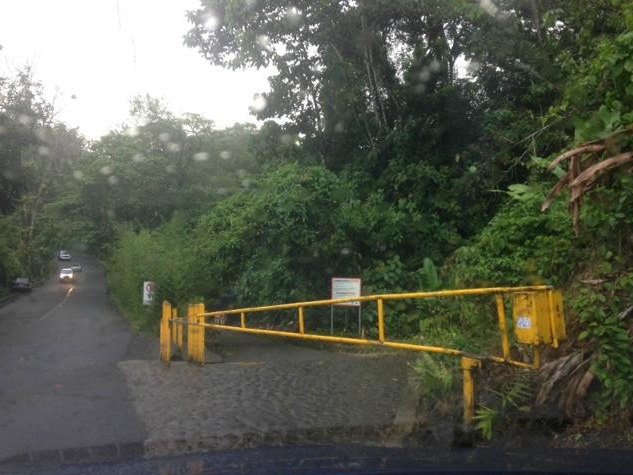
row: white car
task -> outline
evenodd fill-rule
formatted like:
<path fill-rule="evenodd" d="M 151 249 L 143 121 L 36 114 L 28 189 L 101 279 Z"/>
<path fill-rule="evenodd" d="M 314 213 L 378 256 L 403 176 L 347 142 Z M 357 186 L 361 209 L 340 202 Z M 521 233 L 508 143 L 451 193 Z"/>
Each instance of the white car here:
<path fill-rule="evenodd" d="M 72 269 L 70 268 L 62 268 L 60 272 L 59 277 L 59 281 L 62 282 L 73 282 L 75 279 L 75 275 Z"/>
<path fill-rule="evenodd" d="M 71 256 L 69 252 L 64 250 L 60 250 L 58 254 L 58 259 L 61 261 L 66 261 L 71 260 Z"/>

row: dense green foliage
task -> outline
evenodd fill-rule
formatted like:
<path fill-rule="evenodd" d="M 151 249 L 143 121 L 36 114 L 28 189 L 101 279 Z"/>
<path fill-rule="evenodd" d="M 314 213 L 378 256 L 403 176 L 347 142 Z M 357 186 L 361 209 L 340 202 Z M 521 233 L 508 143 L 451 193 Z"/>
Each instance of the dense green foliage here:
<path fill-rule="evenodd" d="M 387 1 L 273 0 L 264 2 L 208 0 L 188 15 L 191 25 L 185 41 L 213 64 L 231 68 L 273 66 L 277 69 L 253 113 L 264 122 L 260 128 L 243 124 L 219 131 L 205 118 L 189 114 L 177 117 L 151 96 L 134 99 L 128 125 L 87 145 L 64 125 L 54 124 L 51 106 L 41 99 L 40 87 L 27 73 L 0 82 L 0 288 L 20 272 L 43 276 L 52 248 L 72 245 L 86 248 L 107 260 L 111 297 L 137 328 L 156 329 L 158 309 L 141 305 L 141 286 L 144 279 L 158 282 L 159 296 L 181 304 L 198 299 L 213 309 L 328 297 L 332 275 L 361 275 L 364 294 L 450 287 L 547 283 L 566 288 L 571 326 L 591 357 L 591 367 L 604 389 L 600 406 L 605 413 L 614 402 L 625 407 L 632 399 L 631 311 L 633 264 L 633 182 L 625 170 L 615 172 L 585 198 L 581 232 L 576 236 L 562 197 L 544 214 L 540 206 L 562 169 L 545 171 L 552 158 L 569 147 L 633 125 L 633 6 L 621 0 Z M 482 352 L 497 348 L 490 300 L 456 299 L 451 301 L 389 304 L 388 335 Z M 419 371 L 438 373 L 436 390 L 447 391 L 453 383 L 443 367 L 426 362 Z M 365 331 L 375 332 L 375 308 L 363 309 Z M 630 139 L 623 139 L 609 153 L 631 149 Z"/>
<path fill-rule="evenodd" d="M 48 274 L 55 248 L 64 242 L 53 230 L 54 225 L 53 219 L 47 211 L 48 206 L 64 194 L 63 177 L 69 174 L 82 152 L 83 142 L 76 132 L 54 121 L 54 109 L 44 98 L 42 84 L 34 80 L 28 68 L 11 78 L 0 77 L 0 280 L 0 295 L 4 294 L 11 280 L 18 275 L 28 275 L 36 279 Z"/>

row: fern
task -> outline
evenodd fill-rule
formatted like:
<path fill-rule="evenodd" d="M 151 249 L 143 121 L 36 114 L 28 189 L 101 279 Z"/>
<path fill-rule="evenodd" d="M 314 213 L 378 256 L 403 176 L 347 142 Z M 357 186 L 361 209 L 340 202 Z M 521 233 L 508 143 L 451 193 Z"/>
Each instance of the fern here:
<path fill-rule="evenodd" d="M 475 428 L 481 431 L 482 437 L 486 440 L 491 440 L 493 436 L 494 430 L 501 415 L 499 411 L 488 407 L 483 406 L 477 410 L 474 418 L 477 422 Z"/>

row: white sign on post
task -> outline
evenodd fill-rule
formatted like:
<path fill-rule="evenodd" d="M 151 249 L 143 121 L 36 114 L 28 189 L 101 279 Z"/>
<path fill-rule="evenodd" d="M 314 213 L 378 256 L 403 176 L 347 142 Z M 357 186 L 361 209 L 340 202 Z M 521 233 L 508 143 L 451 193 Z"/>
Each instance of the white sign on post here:
<path fill-rule="evenodd" d="M 143 282 L 143 305 L 151 305 L 157 285 L 155 282 L 148 281 Z"/>
<path fill-rule="evenodd" d="M 361 278 L 348 278 L 334 277 L 332 279 L 331 290 L 331 299 L 337 299 L 359 297 L 361 296 Z M 352 302 L 337 303 L 338 306 L 353 306 L 360 307 L 360 301 L 350 301 Z"/>

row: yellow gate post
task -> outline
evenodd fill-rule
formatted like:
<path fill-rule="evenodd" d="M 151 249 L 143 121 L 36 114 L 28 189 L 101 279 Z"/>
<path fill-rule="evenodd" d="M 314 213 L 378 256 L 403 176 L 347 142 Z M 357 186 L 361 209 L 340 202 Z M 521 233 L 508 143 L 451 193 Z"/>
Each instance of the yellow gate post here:
<path fill-rule="evenodd" d="M 162 308 L 162 316 L 160 324 L 160 350 L 161 360 L 165 362 L 168 366 L 171 360 L 171 345 L 172 341 L 171 330 L 171 305 L 168 301 L 163 301 Z"/>
<path fill-rule="evenodd" d="M 304 308 L 299 306 L 298 310 L 299 330 L 300 334 L 305 334 L 305 323 Z"/>
<path fill-rule="evenodd" d="M 471 426 L 475 415 L 476 392 L 475 385 L 475 381 L 472 370 L 481 367 L 481 362 L 476 359 L 466 357 L 462 357 L 463 385 L 463 390 L 464 406 L 463 410 L 464 426 Z"/>
<path fill-rule="evenodd" d="M 503 357 L 505 360 L 509 360 L 511 356 L 510 353 L 510 345 L 507 324 L 505 308 L 504 299 L 502 294 L 496 294 L 495 298 L 497 306 L 498 314 L 499 327 L 501 332 Z"/>
<path fill-rule="evenodd" d="M 197 348 L 197 360 L 198 364 L 203 365 L 205 364 L 206 356 L 206 344 L 205 340 L 206 334 L 206 328 L 204 327 L 205 319 L 204 315 L 205 311 L 205 306 L 202 302 L 197 305 L 197 323 L 200 325 L 199 328 Z"/>
<path fill-rule="evenodd" d="M 378 325 L 379 342 L 383 343 L 385 339 L 385 335 L 384 314 L 384 306 L 383 299 L 378 299 L 377 302 Z"/>
<path fill-rule="evenodd" d="M 171 341 L 172 345 L 177 346 L 177 336 L 178 330 L 176 326 L 174 320 L 177 318 L 176 313 L 177 315 L 177 311 L 175 308 L 171 308 L 170 319 L 170 324 L 172 329 L 171 332 Z"/>
<path fill-rule="evenodd" d="M 179 321 L 178 312 L 177 308 L 172 308 L 172 327 L 173 341 L 174 345 L 178 348 L 182 355 L 184 349 L 183 340 L 183 331 L 184 327 L 183 322 Z"/>
<path fill-rule="evenodd" d="M 191 361 L 196 361 L 196 357 L 197 345 L 198 342 L 197 337 L 197 332 L 199 331 L 199 327 L 196 325 L 197 321 L 197 316 L 196 314 L 197 306 L 189 304 L 187 311 L 188 332 L 187 343 L 187 358 Z"/>

